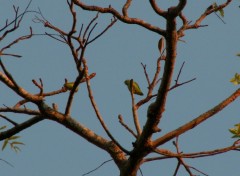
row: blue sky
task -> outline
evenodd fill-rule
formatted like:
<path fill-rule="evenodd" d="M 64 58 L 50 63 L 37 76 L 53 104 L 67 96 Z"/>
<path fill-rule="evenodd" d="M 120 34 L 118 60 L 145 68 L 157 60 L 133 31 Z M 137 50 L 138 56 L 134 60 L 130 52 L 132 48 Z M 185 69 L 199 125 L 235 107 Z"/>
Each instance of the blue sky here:
<path fill-rule="evenodd" d="M 183 39 L 187 43 L 179 42 L 178 53 L 174 81 L 183 62 L 186 62 L 180 78 L 182 82 L 196 77 L 196 81 L 178 88 L 170 92 L 167 103 L 166 111 L 159 127 L 163 130 L 159 135 L 166 133 L 191 120 L 214 106 L 235 91 L 238 87 L 231 84 L 229 80 L 236 72 L 240 72 L 240 58 L 235 56 L 240 50 L 239 20 L 240 14 L 239 1 L 235 1 L 225 9 L 224 25 L 213 13 L 202 23 L 208 25 L 208 27 L 187 31 Z M 148 75 L 152 77 L 156 68 L 155 64 L 159 53 L 157 47 L 160 36 L 135 25 L 127 25 L 118 21 L 109 31 L 87 49 L 86 56 L 89 66 L 89 71 L 97 74 L 91 83 L 100 111 L 113 135 L 117 138 L 124 147 L 131 149 L 133 138 L 119 125 L 117 117 L 120 113 L 128 124 L 133 127 L 131 116 L 131 101 L 129 92 L 123 82 L 127 79 L 132 78 L 138 82 L 144 93 L 147 93 L 147 83 L 141 66 L 141 62 L 147 65 Z M 111 157 L 107 154 L 65 128 L 53 122 L 46 120 L 20 133 L 21 139 L 26 145 L 21 147 L 22 151 L 17 154 L 8 148 L 0 153 L 0 158 L 4 159 L 13 164 L 14 168 L 0 161 L 1 175 L 12 176 L 18 175 L 31 176 L 52 175 L 50 176 L 81 175 L 93 169 Z M 74 80 L 77 74 L 69 48 L 65 45 L 45 36 L 37 36 L 14 46 L 7 51 L 24 56 L 20 59 L 5 57 L 1 58 L 18 83 L 30 92 L 35 93 L 39 90 L 32 84 L 31 80 L 41 78 L 44 82 L 45 91 L 51 91 L 61 88 L 65 79 Z M 231 145 L 234 141 L 228 131 L 233 125 L 239 122 L 239 107 L 240 99 L 235 102 L 211 119 L 180 137 L 181 150 L 185 152 L 195 152 L 215 149 Z M 240 171 L 238 166 L 240 154 L 236 152 L 232 152 L 212 157 L 185 161 L 189 164 L 210 175 L 235 175 Z M 30 9 L 35 10 L 39 7 L 46 18 L 53 24 L 68 31 L 71 25 L 71 18 L 66 1 L 41 1 L 33 0 Z M 83 83 L 75 98 L 72 112 L 72 116 L 99 134 L 106 136 L 95 116 L 88 99 L 86 87 Z M 161 27 L 165 25 L 162 19 L 157 16 L 151 11 L 149 3 L 143 0 L 133 3 L 128 15 L 138 17 Z M 176 159 L 144 164 L 142 168 L 144 176 L 153 175 L 172 175 L 176 164 Z M 28 14 L 24 20 L 20 29 L 12 34 L 1 43 L 1 47 L 18 36 L 29 32 L 28 26 L 32 26 L 34 33 L 43 33 L 47 30 L 42 24 L 33 22 L 34 14 Z M 194 21 L 213 1 L 194 0 L 189 2 L 184 11 L 189 21 Z M 0 21 L 3 25 L 5 18 L 13 17 L 12 5 L 17 4 L 22 11 L 29 2 L 25 0 L 19 1 L 14 0 L 10 2 L 0 1 Z M 11 106 L 21 99 L 0 83 L 0 104 Z M 118 170 L 112 161 L 90 175 L 118 175 Z M 63 111 L 67 101 L 68 93 L 51 98 L 46 98 L 47 104 L 57 103 L 60 111 Z M 79 29 L 82 23 L 86 25 L 97 13 L 88 13 L 76 7 L 79 14 Z M 94 35 L 102 30 L 110 21 L 112 15 L 100 15 Z M 139 111 L 140 119 L 142 126 L 146 119 L 146 111 L 147 107 L 145 104 Z M 96 3 L 103 6 L 110 4 L 118 9 L 124 1 L 116 2 L 107 1 L 101 2 Z M 24 115 L 8 114 L 13 120 L 20 121 L 30 118 Z M 161 4 L 164 8 L 178 1 L 173 1 Z M 163 146 L 175 150 L 171 142 Z M 187 175 L 182 169 L 179 175 Z M 95 1 L 87 1 L 91 4 Z M 4 121 L 0 121 L 0 127 Z"/>

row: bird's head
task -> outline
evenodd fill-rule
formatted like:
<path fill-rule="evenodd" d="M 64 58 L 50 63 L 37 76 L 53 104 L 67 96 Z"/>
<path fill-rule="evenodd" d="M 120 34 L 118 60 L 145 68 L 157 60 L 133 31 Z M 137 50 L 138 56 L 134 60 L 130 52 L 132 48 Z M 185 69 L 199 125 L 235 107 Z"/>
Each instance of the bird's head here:
<path fill-rule="evenodd" d="M 127 85 L 130 85 L 130 80 L 126 80 L 123 82 Z"/>

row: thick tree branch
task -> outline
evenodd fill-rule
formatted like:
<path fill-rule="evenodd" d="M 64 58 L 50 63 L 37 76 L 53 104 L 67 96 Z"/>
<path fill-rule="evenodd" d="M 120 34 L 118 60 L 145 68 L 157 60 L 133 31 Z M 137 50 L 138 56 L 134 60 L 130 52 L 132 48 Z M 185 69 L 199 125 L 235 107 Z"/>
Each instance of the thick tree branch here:
<path fill-rule="evenodd" d="M 170 7 L 168 10 L 168 15 L 173 16 L 171 17 L 175 17 L 179 16 L 179 15 L 182 11 L 186 5 L 187 4 L 187 0 L 179 0 L 179 1 L 178 5 L 174 7 Z"/>
<path fill-rule="evenodd" d="M 15 92 L 20 96 L 23 98 L 33 102 L 41 101 L 42 99 L 42 97 L 33 95 L 28 92 L 24 89 L 22 88 L 11 80 L 12 78 L 11 79 L 4 74 L 5 73 L 0 72 L 0 81 L 1 81 L 7 86 Z M 2 62 L 0 59 L 0 64 L 2 64 Z M 9 72 L 7 73 L 10 75 L 12 75 Z"/>
<path fill-rule="evenodd" d="M 157 5 L 156 0 L 149 0 L 150 3 L 154 11 L 159 15 L 165 18 L 166 18 L 167 12 L 163 10 Z"/>
<path fill-rule="evenodd" d="M 176 137 L 177 136 L 179 136 L 189 130 L 197 126 L 214 115 L 222 110 L 226 107 L 236 99 L 240 96 L 240 89 L 239 89 L 236 91 L 231 95 L 223 101 L 213 108 L 202 114 L 196 118 L 189 122 L 172 131 L 157 139 L 151 144 L 155 147 L 159 146 Z"/>
<path fill-rule="evenodd" d="M 91 130 L 80 123 L 70 116 L 67 117 L 63 114 L 51 108 L 46 104 L 42 102 L 38 104 L 38 106 L 41 112 L 45 118 L 55 121 L 61 124 L 66 127 L 73 132 L 77 134 L 96 146 L 106 151 L 111 155 L 118 167 L 122 167 L 122 166 L 125 162 L 126 158 L 125 153 L 118 147 L 114 141 L 109 141 L 101 136 L 96 134 Z"/>
<path fill-rule="evenodd" d="M 2 132 L 0 132 L 0 141 L 10 137 L 20 132 L 21 131 L 22 131 L 39 122 L 43 120 L 44 118 L 40 115 L 38 116 L 36 116 L 20 124 L 19 124 L 12 128 L 6 131 Z"/>
<path fill-rule="evenodd" d="M 126 0 L 126 2 L 123 7 L 122 10 L 122 12 L 124 16 L 128 16 L 128 12 L 127 11 L 131 4 L 132 0 Z"/>
<path fill-rule="evenodd" d="M 97 6 L 91 6 L 87 5 L 81 1 L 79 0 L 73 0 L 74 3 L 78 6 L 85 10 L 92 11 L 96 11 L 102 13 L 106 13 L 114 15 L 116 18 L 125 23 L 131 24 L 135 24 L 143 27 L 149 30 L 159 34 L 165 36 L 166 31 L 156 26 L 154 26 L 140 19 L 136 18 L 131 18 L 127 16 L 122 15 L 116 10 L 110 6 L 106 8 L 101 7 Z"/>

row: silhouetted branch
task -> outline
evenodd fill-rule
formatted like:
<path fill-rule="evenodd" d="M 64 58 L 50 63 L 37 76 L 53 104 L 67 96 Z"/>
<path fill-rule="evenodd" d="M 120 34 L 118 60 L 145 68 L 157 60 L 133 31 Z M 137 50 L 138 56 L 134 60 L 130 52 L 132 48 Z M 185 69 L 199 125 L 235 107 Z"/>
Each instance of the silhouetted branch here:
<path fill-rule="evenodd" d="M 193 81 L 197 79 L 195 78 L 194 78 L 190 80 L 180 83 L 179 84 L 179 79 L 182 72 L 183 67 L 185 63 L 184 61 L 178 73 L 177 77 L 175 81 L 175 84 L 168 90 L 170 91 L 178 87 Z"/>
<path fill-rule="evenodd" d="M 113 161 L 113 159 L 108 159 L 110 160 L 105 161 L 97 167 L 94 169 L 82 175 L 83 176 L 85 176 L 97 170 L 105 164 L 111 161 Z"/>
<path fill-rule="evenodd" d="M 146 64 L 141 63 L 142 66 L 144 70 L 144 73 L 148 83 L 148 86 L 150 86 L 151 82 L 150 84 L 150 80 L 148 74 L 146 70 Z"/>
<path fill-rule="evenodd" d="M 5 31 L 3 35 L 0 37 L 0 41 L 4 38 L 10 33 L 16 30 L 19 26 L 24 16 L 27 12 L 31 12 L 32 11 L 28 11 L 28 9 L 32 1 L 33 0 L 30 0 L 24 11 L 24 12 L 19 15 L 18 13 L 19 11 L 19 7 L 15 7 L 13 4 L 13 7 L 15 15 L 14 21 L 13 19 L 9 24 L 7 19 L 6 21 L 5 24 L 5 26 L 0 29 L 0 32 L 4 31 L 6 29 L 13 24 L 13 27 L 10 29 Z"/>
<path fill-rule="evenodd" d="M 0 52 L 0 56 L 2 55 L 1 52 L 2 54 L 4 50 L 8 49 L 12 46 L 20 41 L 22 41 L 28 39 L 32 37 L 32 29 L 30 26 L 30 34 L 28 35 L 22 36 L 16 39 L 6 46 L 1 49 Z M 21 56 L 13 54 L 7 54 L 15 57 L 21 57 Z"/>
<path fill-rule="evenodd" d="M 1 114 L 0 113 L 0 117 L 1 117 L 12 124 L 12 125 L 17 126 L 19 124 L 17 123 L 5 116 Z"/>
<path fill-rule="evenodd" d="M 12 164 L 7 161 L 3 159 L 0 159 L 2 161 L 8 165 L 12 167 L 14 167 Z"/>
<path fill-rule="evenodd" d="M 89 44 L 91 43 L 100 37 L 109 29 L 115 24 L 116 21 L 117 23 L 117 19 L 115 18 L 113 18 L 113 19 L 109 25 L 100 33 L 92 39 L 86 43 Z"/>

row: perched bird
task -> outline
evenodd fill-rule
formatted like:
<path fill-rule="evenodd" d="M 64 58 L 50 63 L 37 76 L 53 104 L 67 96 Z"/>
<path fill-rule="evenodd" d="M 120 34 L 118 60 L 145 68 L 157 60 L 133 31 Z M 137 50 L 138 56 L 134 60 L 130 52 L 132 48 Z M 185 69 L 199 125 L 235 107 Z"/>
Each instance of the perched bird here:
<path fill-rule="evenodd" d="M 64 86 L 67 90 L 71 91 L 74 85 L 74 82 L 66 82 L 64 85 Z M 76 93 L 78 90 L 78 86 L 75 91 Z"/>
<path fill-rule="evenodd" d="M 141 90 L 139 86 L 136 82 L 133 81 L 132 84 L 132 89 L 134 94 L 141 95 L 141 96 L 144 95 Z M 131 93 L 131 84 L 130 86 L 131 80 L 125 80 L 124 82 L 128 87 L 128 88 Z"/>

